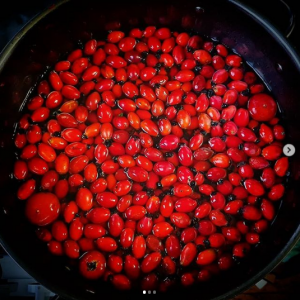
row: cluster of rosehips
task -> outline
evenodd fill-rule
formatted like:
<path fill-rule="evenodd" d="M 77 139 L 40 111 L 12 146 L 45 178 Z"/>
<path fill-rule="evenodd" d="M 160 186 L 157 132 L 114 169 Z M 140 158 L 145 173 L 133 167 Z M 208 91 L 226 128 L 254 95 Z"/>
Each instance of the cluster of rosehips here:
<path fill-rule="evenodd" d="M 65 255 L 78 263 L 79 272 L 87 279 L 95 280 L 100 278 L 112 283 L 117 289 L 130 289 L 134 287 L 164 291 L 177 282 L 184 286 L 189 286 L 231 268 L 237 259 L 245 257 L 253 245 L 260 243 L 261 234 L 267 231 L 276 213 L 276 206 L 283 197 L 285 189 L 283 180 L 288 171 L 288 158 L 282 155 L 285 134 L 277 113 L 277 104 L 253 71 L 247 68 L 241 57 L 223 45 L 201 37 L 150 26 L 143 30 L 133 28 L 126 37 L 123 31 L 110 31 L 105 40 L 90 39 L 83 46 L 69 53 L 65 60 L 58 61 L 46 77 L 38 83 L 35 93 L 28 101 L 15 135 L 15 145 L 20 153 L 14 165 L 14 176 L 20 183 L 17 193 L 18 199 L 25 201 L 25 214 L 29 221 L 37 226 L 36 235 L 46 243 L 52 255 Z"/>

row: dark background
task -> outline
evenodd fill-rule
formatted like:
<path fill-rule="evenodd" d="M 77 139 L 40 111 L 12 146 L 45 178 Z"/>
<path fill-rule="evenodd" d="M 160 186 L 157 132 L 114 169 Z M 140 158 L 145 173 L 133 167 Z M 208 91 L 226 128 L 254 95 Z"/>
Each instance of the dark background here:
<path fill-rule="evenodd" d="M 16 1 L 10 0 L 5 2 L 5 8 L 2 6 L 0 10 L 0 51 L 21 28 L 37 14 L 41 11 L 54 4 L 60 2 L 57 0 L 32 0 Z M 240 0 L 240 2 L 245 4 L 254 9 L 272 23 L 276 28 L 285 33 L 290 23 L 290 14 L 282 0 Z M 300 50 L 300 39 L 298 38 L 300 35 L 300 11 L 299 4 L 296 8 L 297 1 L 293 0 L 284 0 L 284 2 L 290 6 L 292 13 L 295 15 L 296 25 L 289 39 L 290 43 Z"/>

